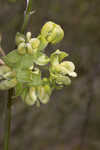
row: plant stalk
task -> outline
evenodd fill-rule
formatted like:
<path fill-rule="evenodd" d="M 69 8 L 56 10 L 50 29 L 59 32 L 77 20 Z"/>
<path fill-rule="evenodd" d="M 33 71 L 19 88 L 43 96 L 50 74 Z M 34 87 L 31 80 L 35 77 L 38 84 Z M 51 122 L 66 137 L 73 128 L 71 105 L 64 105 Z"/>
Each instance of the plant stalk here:
<path fill-rule="evenodd" d="M 8 99 L 6 109 L 5 123 L 5 129 L 4 142 L 4 150 L 9 150 L 10 137 L 11 123 L 11 105 L 12 101 L 13 89 L 9 89 L 11 90 L 8 90 Z"/>
<path fill-rule="evenodd" d="M 24 22 L 21 29 L 21 33 L 24 33 L 26 28 L 29 21 L 29 19 L 32 13 L 33 13 L 32 10 L 32 0 L 27 0 L 27 4 L 26 9 L 24 13 Z"/>
<path fill-rule="evenodd" d="M 14 89 L 14 88 L 10 89 L 8 91 L 8 99 L 6 111 L 5 122 L 5 127 L 4 142 L 4 150 L 9 150 L 10 148 L 9 149 L 10 145 L 10 138 L 11 124 L 11 112 L 12 104 L 12 100 Z M 32 0 L 27 0 L 27 4 L 24 17 L 24 22 L 22 26 L 21 32 L 24 33 L 28 23 L 30 17 L 33 12 L 32 11 Z"/>

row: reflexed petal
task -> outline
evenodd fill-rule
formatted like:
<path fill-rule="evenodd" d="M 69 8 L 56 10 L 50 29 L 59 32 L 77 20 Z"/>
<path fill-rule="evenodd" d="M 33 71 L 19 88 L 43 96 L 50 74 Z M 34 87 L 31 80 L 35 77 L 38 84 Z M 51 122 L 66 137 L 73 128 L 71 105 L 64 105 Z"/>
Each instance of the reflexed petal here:
<path fill-rule="evenodd" d="M 72 72 L 76 69 L 75 68 L 74 62 L 73 64 L 71 61 L 65 61 L 60 64 L 65 67 L 67 69 Z"/>
<path fill-rule="evenodd" d="M 58 49 L 53 53 L 52 53 L 50 57 L 51 63 L 52 64 L 59 64 L 64 58 L 68 56 L 69 55 L 65 52 L 61 51 Z"/>
<path fill-rule="evenodd" d="M 75 72 L 70 72 L 69 75 L 73 77 L 77 77 L 77 73 Z"/>

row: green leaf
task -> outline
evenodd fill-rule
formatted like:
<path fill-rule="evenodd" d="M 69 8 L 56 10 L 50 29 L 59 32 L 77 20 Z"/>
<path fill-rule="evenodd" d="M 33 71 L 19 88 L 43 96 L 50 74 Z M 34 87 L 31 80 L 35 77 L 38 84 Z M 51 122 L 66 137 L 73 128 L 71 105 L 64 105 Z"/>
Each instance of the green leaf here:
<path fill-rule="evenodd" d="M 19 68 L 22 69 L 29 69 L 33 64 L 33 56 L 29 55 L 30 54 L 25 54 L 23 57 L 22 55 L 21 62 L 19 62 Z"/>
<path fill-rule="evenodd" d="M 18 70 L 16 73 L 16 77 L 18 82 L 23 83 L 27 83 L 31 81 L 31 74 L 32 74 L 30 70 Z"/>
<path fill-rule="evenodd" d="M 32 73 L 32 78 L 31 82 L 27 83 L 29 84 L 27 85 L 31 87 L 32 86 L 38 86 L 42 84 L 41 75 L 39 74 Z"/>
<path fill-rule="evenodd" d="M 8 55 L 3 57 L 4 62 L 9 66 L 15 69 L 15 70 L 20 69 L 27 69 L 33 65 L 33 56 L 29 55 L 30 54 L 21 55 L 16 51 L 18 50 L 13 50 L 15 51 L 10 52 Z"/>
<path fill-rule="evenodd" d="M 14 66 L 15 68 L 17 64 L 21 61 L 21 57 L 23 57 L 19 54 L 18 54 L 17 50 L 14 50 L 7 55 L 3 57 L 3 61 L 9 66 L 14 68 Z"/>
<path fill-rule="evenodd" d="M 31 86 L 37 86 L 41 84 L 42 83 L 41 78 L 40 72 L 39 74 L 37 74 L 29 70 L 18 70 L 16 74 L 17 81 L 21 83 L 26 83 L 26 85 Z"/>

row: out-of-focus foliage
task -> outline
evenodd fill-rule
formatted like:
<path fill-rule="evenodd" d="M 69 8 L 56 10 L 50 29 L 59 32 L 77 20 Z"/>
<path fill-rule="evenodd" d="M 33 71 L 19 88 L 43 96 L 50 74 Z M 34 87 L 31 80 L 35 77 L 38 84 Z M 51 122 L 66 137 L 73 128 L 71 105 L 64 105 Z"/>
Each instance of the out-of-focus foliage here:
<path fill-rule="evenodd" d="M 29 149 L 46 150 L 78 150 L 100 150 L 100 133 L 99 135 L 100 127 L 100 99 L 100 72 L 100 35 L 99 31 L 100 27 L 100 1 L 98 0 L 61 0 L 33 0 L 33 8 L 36 12 L 31 18 L 27 31 L 30 31 L 36 35 L 44 22 L 51 20 L 63 26 L 65 33 L 65 37 L 61 44 L 56 46 L 48 46 L 48 50 L 46 52 L 49 56 L 49 50 L 54 49 L 61 49 L 69 53 L 69 59 L 75 63 L 77 70 L 78 74 L 78 78 L 75 79 L 71 86 L 69 86 L 63 90 L 57 92 L 51 97 L 51 101 L 47 105 L 43 106 L 39 109 L 35 107 L 31 109 L 32 108 L 27 108 L 20 103 L 17 103 L 13 109 L 12 134 L 12 149 L 19 150 L 19 144 L 21 150 Z M 25 0 L 17 0 L 16 3 L 11 3 L 6 0 L 0 0 L 0 31 L 3 36 L 2 46 L 5 50 L 7 54 L 9 50 L 14 49 L 14 37 L 16 32 L 19 31 L 23 18 L 23 13 L 25 6 Z M 6 93 L 0 93 L 0 110 L 1 114 L 0 127 L 0 147 L 2 150 L 2 140 L 3 130 L 2 115 L 4 111 L 4 103 L 6 102 Z M 79 146 L 84 138 L 85 140 L 80 149 Z M 88 110 L 88 102 L 92 101 L 89 108 Z M 47 73 L 45 68 L 43 72 L 46 76 Z M 5 100 L 2 102 L 2 96 Z"/>

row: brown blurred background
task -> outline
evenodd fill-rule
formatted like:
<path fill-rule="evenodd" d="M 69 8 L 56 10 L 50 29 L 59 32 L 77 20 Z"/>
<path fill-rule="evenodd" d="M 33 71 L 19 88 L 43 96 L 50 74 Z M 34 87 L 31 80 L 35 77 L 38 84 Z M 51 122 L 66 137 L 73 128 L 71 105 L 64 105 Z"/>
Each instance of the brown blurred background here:
<path fill-rule="evenodd" d="M 65 36 L 63 41 L 57 45 L 53 46 L 49 45 L 46 51 L 49 53 L 58 48 L 65 51 L 69 53 L 70 55 L 68 59 L 74 62 L 76 66 L 76 72 L 78 73 L 78 77 L 72 81 L 72 83 L 70 86 L 66 87 L 59 91 L 55 91 L 52 96 L 49 103 L 47 105 L 43 105 L 39 108 L 34 107 L 28 107 L 20 100 L 13 106 L 12 111 L 12 121 L 11 144 L 11 149 L 14 150 L 80 150 L 100 150 L 100 1 L 98 0 L 33 0 L 33 10 L 36 10 L 36 14 L 32 15 L 28 26 L 27 31 L 31 31 L 34 35 L 38 35 L 43 24 L 47 21 L 51 20 L 61 25 L 65 32 Z M 0 32 L 2 35 L 2 46 L 6 53 L 14 49 L 15 46 L 14 39 L 16 32 L 20 30 L 23 20 L 23 13 L 25 9 L 25 0 L 10 0 L 0 0 Z M 0 150 L 3 150 L 4 118 L 5 116 L 5 107 L 7 100 L 7 91 L 2 91 L 4 92 L 0 92 Z"/>

